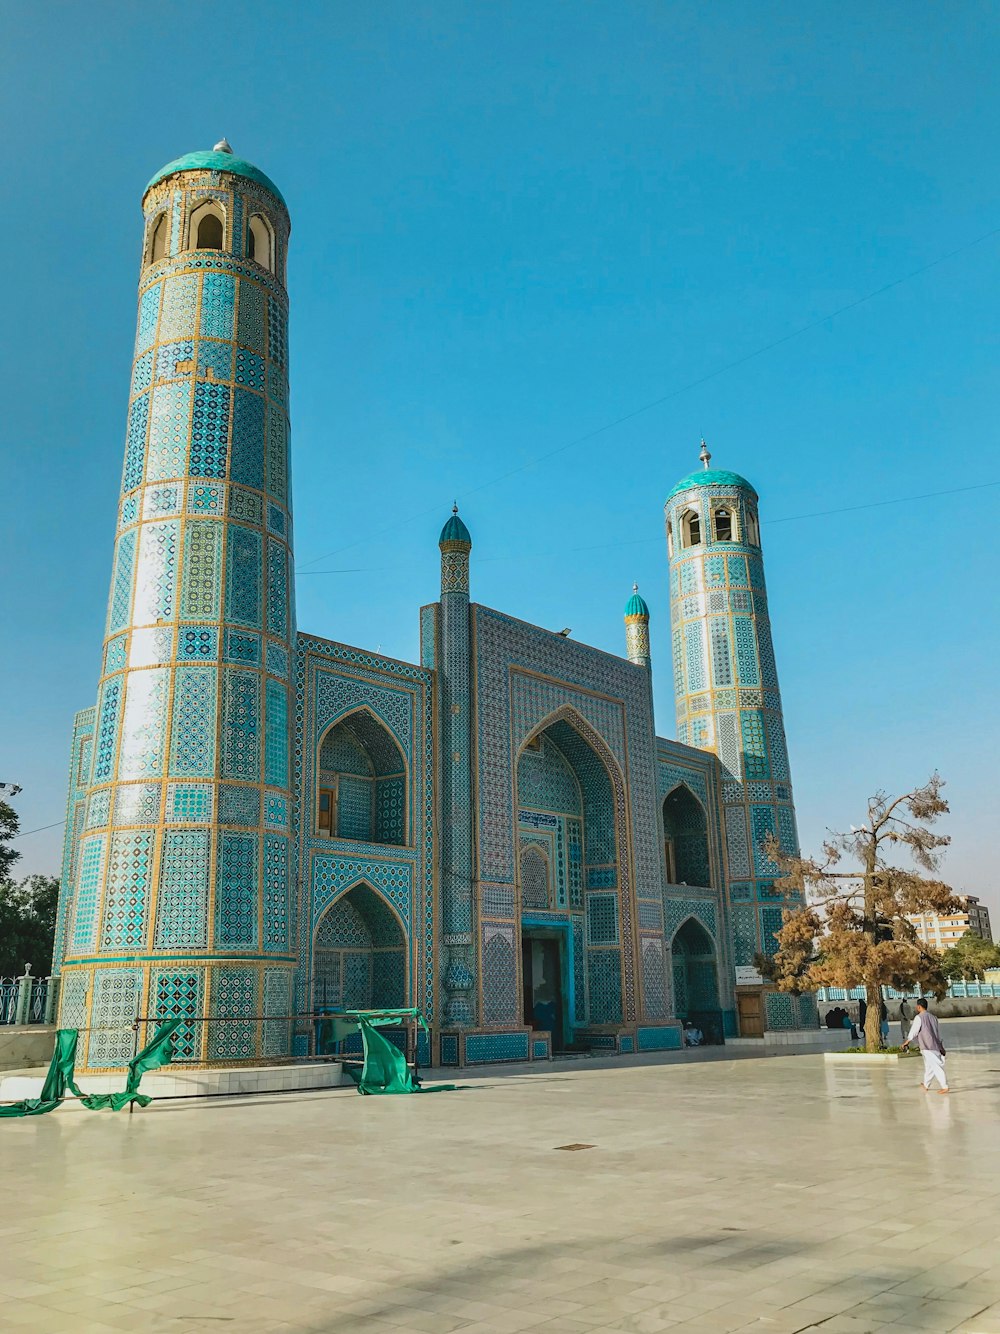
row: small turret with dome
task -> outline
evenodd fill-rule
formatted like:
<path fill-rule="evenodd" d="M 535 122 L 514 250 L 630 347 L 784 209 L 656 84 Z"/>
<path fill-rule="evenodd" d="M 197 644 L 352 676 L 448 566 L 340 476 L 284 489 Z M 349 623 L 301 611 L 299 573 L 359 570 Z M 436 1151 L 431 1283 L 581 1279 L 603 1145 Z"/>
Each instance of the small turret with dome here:
<path fill-rule="evenodd" d="M 624 613 L 626 636 L 626 655 L 631 662 L 647 669 L 651 666 L 649 632 L 649 607 L 639 593 L 637 584 L 633 584 L 632 594 L 625 606 Z"/>
<path fill-rule="evenodd" d="M 776 897 L 772 887 L 779 869 L 766 855 L 767 836 L 775 834 L 784 850 L 795 853 L 798 847 L 782 710 L 773 648 L 760 543 L 757 491 L 743 475 L 711 467 L 711 455 L 703 439 L 699 456 L 702 467 L 681 479 L 669 492 L 665 506 L 669 569 L 672 642 L 678 741 L 716 752 L 722 764 L 729 877 L 734 900 L 733 914 L 750 918 L 739 934 L 746 944 L 735 964 L 752 966 L 754 953 L 775 951 L 774 907 L 757 909 L 751 905 L 759 896 Z"/>

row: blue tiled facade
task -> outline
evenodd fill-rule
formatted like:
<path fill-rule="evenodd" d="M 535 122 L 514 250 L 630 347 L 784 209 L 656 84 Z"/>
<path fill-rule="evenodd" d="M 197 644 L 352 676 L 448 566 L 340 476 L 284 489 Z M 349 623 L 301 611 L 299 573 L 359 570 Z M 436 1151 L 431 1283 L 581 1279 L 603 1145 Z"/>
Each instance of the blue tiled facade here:
<path fill-rule="evenodd" d="M 690 479 L 667 503 L 673 528 L 701 512 L 704 542 L 671 546 L 670 579 L 679 742 L 655 736 L 647 607 L 635 589 L 625 611 L 625 658 L 591 648 L 470 601 L 471 536 L 456 510 L 440 534 L 440 598 L 420 611 L 420 664 L 402 662 L 297 630 L 292 579 L 285 260 L 290 222 L 280 194 L 258 170 L 222 151 L 182 158 L 155 177 L 144 198 L 144 247 L 121 497 L 96 705 L 76 716 L 56 948 L 64 1018 L 94 1031 L 81 1037 L 81 1068 L 119 1066 L 131 1053 L 134 1015 L 184 1018 L 180 1058 L 194 1063 L 271 1061 L 308 1054 L 316 1012 L 418 1004 L 433 1030 L 420 1058 L 456 1064 L 548 1058 L 566 1048 L 631 1053 L 679 1047 L 685 1017 L 722 1036 L 737 1031 L 735 969 L 752 963 L 780 916 L 764 839 L 795 846 L 794 816 L 756 523 L 756 493 L 732 473 Z M 787 1028 L 801 1012 L 767 996 L 762 1021 Z M 730 505 L 736 528 L 712 535 L 712 505 Z"/>

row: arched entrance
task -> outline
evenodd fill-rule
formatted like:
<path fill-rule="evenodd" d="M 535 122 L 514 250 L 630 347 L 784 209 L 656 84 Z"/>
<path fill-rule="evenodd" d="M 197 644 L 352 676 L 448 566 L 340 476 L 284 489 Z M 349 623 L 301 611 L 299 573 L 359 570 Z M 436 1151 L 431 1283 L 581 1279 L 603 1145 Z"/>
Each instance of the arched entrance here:
<path fill-rule="evenodd" d="M 572 1048 L 575 1029 L 623 1022 L 621 894 L 621 856 L 616 829 L 614 785 L 606 762 L 571 719 L 560 716 L 531 736 L 519 753 L 516 772 L 517 828 L 517 882 L 521 935 L 521 1012 L 525 1025 L 551 1033 L 554 1050 Z"/>
<path fill-rule="evenodd" d="M 315 1010 L 401 1008 L 407 1004 L 406 941 L 399 918 L 381 895 L 363 882 L 339 898 L 325 911 L 317 926 L 314 941 L 313 993 Z"/>
<path fill-rule="evenodd" d="M 723 1020 L 719 1000 L 717 962 L 715 944 L 710 934 L 695 918 L 689 917 L 679 928 L 673 937 L 672 948 L 675 1015 L 682 1021 L 690 1020 L 702 1032 L 707 1043 L 723 1042 Z"/>
<path fill-rule="evenodd" d="M 663 803 L 664 845 L 668 884 L 710 887 L 712 882 L 706 813 L 702 805 L 686 785 L 680 784 L 668 794 Z"/>

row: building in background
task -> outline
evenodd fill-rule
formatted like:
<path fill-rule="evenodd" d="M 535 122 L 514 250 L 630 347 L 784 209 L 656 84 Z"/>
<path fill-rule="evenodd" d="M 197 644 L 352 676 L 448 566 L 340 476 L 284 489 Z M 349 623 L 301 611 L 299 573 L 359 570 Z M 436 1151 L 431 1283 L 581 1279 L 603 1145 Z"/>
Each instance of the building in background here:
<path fill-rule="evenodd" d="M 665 507 L 678 740 L 655 735 L 648 605 L 635 588 L 624 609 L 625 656 L 612 655 L 470 600 L 473 538 L 456 509 L 440 533 L 440 596 L 420 610 L 420 662 L 406 663 L 296 627 L 292 582 L 286 261 L 291 223 L 279 189 L 224 142 L 169 163 L 146 186 L 137 329 L 121 491 L 96 705 L 76 715 L 55 967 L 61 978 L 60 1024 L 80 1029 L 80 1069 L 121 1067 L 146 1023 L 181 1018 L 178 1059 L 202 1065 L 275 1061 L 309 1054 L 317 1011 L 419 1006 L 432 1028 L 420 1057 L 451 1065 L 543 1058 L 557 1051 L 637 1052 L 681 1047 L 682 1022 L 690 1018 L 710 1039 L 816 1026 L 815 1002 L 763 986 L 754 958 L 775 951 L 783 904 L 764 845 L 772 834 L 788 853 L 798 848 L 783 718 L 771 636 L 755 488 L 742 476 L 703 465 L 672 488 Z"/>
<path fill-rule="evenodd" d="M 956 896 L 961 902 L 962 908 L 954 913 L 941 915 L 934 913 L 911 915 L 908 919 L 914 926 L 920 939 L 929 946 L 937 950 L 945 950 L 952 946 L 968 932 L 989 941 L 993 939 L 991 929 L 989 910 L 976 896 L 961 894 Z"/>

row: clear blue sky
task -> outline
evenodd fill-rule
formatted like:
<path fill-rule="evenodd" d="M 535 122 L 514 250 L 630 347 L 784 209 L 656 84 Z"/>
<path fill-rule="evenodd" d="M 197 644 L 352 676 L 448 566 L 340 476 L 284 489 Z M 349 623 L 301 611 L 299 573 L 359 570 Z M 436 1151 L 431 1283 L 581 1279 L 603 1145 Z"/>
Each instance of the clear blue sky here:
<path fill-rule="evenodd" d="M 662 500 L 707 435 L 717 465 L 745 472 L 761 491 L 765 555 L 803 845 L 816 849 L 824 829 L 857 820 L 870 790 L 916 783 L 938 766 L 953 804 L 948 878 L 1000 907 L 995 870 L 998 628 L 996 584 L 999 487 L 810 519 L 796 516 L 998 481 L 997 345 L 1000 236 L 974 246 L 803 335 L 690 389 L 675 391 L 1000 227 L 998 9 L 989 3 L 548 3 L 202 4 L 191 23 L 108 1 L 6 7 L 0 66 L 4 159 L 3 475 L 0 778 L 24 784 L 17 806 L 26 831 L 62 819 L 71 714 L 94 702 L 122 457 L 144 183 L 162 163 L 224 136 L 279 184 L 291 206 L 292 395 L 299 627 L 408 659 L 417 655 L 417 606 L 436 597 L 438 530 L 456 494 L 474 537 L 473 597 L 616 652 L 623 651 L 622 607 L 635 578 L 651 605 L 659 731 L 673 735 Z M 61 829 L 22 839 L 23 871 L 58 869 Z M 532 460 L 669 394 L 667 401 L 537 465 Z"/>

